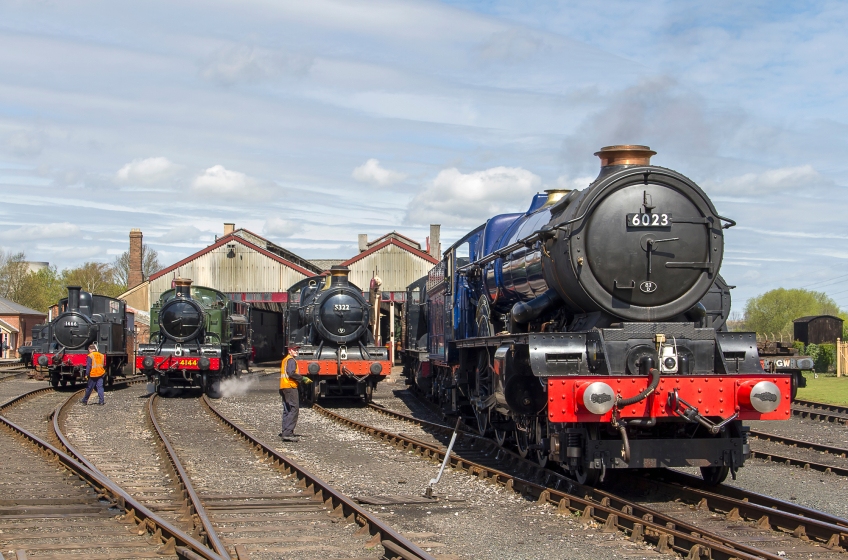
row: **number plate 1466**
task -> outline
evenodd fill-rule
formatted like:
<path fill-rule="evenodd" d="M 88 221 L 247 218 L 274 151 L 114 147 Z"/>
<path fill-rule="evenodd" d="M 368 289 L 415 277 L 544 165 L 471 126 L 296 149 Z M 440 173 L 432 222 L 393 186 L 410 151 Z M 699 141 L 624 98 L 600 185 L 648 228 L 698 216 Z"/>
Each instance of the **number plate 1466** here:
<path fill-rule="evenodd" d="M 669 213 L 628 213 L 626 216 L 626 225 L 629 227 L 670 227 L 672 223 L 672 215 Z"/>

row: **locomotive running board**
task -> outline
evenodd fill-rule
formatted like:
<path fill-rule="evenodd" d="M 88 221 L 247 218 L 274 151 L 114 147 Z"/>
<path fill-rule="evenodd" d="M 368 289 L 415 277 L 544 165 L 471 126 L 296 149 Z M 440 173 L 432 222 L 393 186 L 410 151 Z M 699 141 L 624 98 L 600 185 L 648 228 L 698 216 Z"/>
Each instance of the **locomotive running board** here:
<path fill-rule="evenodd" d="M 460 348 L 489 347 L 497 347 L 505 343 L 520 344 L 529 344 L 530 333 L 523 333 L 519 334 L 509 334 L 486 337 L 469 338 L 458 341 L 454 341 L 455 347 Z"/>

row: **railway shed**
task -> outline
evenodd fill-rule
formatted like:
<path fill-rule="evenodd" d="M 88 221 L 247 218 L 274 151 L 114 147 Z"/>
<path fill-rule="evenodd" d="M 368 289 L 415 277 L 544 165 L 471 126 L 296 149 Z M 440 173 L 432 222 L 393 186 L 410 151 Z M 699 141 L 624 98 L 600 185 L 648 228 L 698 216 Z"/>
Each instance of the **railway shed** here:
<path fill-rule="evenodd" d="M 835 344 L 838 338 L 842 338 L 843 326 L 843 320 L 838 317 L 830 315 L 820 315 L 816 316 L 811 316 L 801 317 L 794 320 L 794 340 L 801 341 L 806 345 L 811 344 L 825 344 L 823 343 Z"/>

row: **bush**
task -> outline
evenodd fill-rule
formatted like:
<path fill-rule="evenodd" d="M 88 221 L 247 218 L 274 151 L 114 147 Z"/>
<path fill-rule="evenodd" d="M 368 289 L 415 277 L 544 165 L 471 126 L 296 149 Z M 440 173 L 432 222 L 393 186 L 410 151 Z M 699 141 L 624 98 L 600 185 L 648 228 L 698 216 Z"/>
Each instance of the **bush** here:
<path fill-rule="evenodd" d="M 797 349 L 798 349 L 799 355 L 805 355 L 805 346 L 803 341 L 794 341 L 793 343 L 793 347 Z"/>
<path fill-rule="evenodd" d="M 814 361 L 814 371 L 818 373 L 827 373 L 835 363 L 835 355 L 836 357 L 835 345 L 831 344 L 823 344 L 819 345 L 811 344 L 806 347 L 806 352 Z"/>

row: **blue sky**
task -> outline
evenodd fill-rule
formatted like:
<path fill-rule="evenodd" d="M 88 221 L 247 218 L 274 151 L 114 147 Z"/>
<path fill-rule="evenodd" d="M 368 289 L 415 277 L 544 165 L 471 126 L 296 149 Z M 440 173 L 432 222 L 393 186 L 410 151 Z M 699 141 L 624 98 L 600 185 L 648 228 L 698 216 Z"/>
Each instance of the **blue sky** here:
<path fill-rule="evenodd" d="M 376 236 L 393 229 L 423 242 L 430 222 L 442 223 L 444 243 L 451 242 L 493 213 L 525 209 L 533 192 L 556 186 L 584 187 L 598 171 L 597 148 L 616 143 L 646 143 L 658 152 L 653 162 L 685 173 L 708 192 L 720 212 L 740 224 L 728 231 L 723 275 L 733 285 L 736 310 L 750 297 L 775 287 L 821 287 L 848 309 L 848 272 L 846 171 L 848 146 L 846 5 L 842 3 L 704 2 L 530 2 L 311 1 L 307 2 L 69 2 L 0 2 L 0 246 L 66 268 L 90 260 L 109 261 L 128 247 L 128 229 L 138 227 L 167 264 L 209 244 L 228 221 L 266 236 L 307 258 L 345 257 L 355 253 L 358 232 Z"/>

